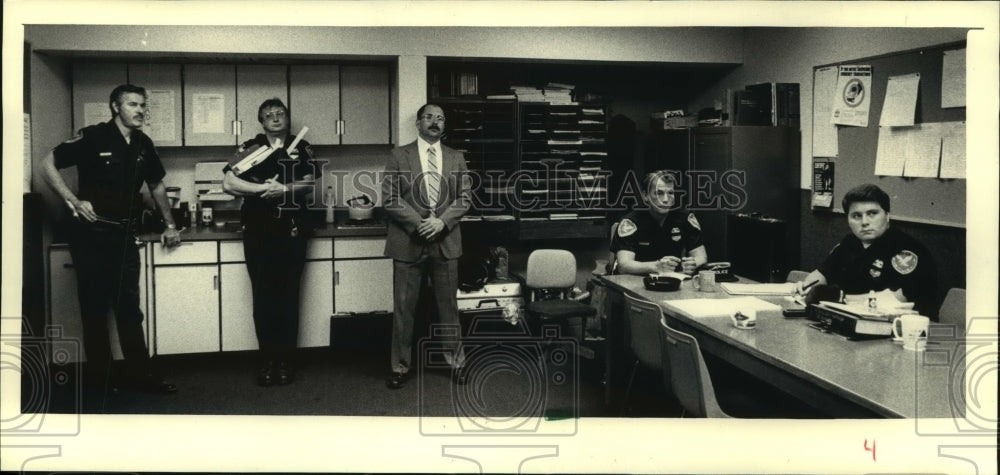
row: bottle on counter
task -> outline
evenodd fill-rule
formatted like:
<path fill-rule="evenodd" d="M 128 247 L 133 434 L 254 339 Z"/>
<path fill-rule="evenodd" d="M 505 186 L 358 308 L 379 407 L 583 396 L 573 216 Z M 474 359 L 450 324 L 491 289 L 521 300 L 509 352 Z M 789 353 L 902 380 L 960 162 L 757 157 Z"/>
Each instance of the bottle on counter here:
<path fill-rule="evenodd" d="M 328 186 L 324 197 L 325 205 L 326 205 L 325 220 L 326 223 L 330 224 L 334 222 L 334 195 L 332 186 Z"/>

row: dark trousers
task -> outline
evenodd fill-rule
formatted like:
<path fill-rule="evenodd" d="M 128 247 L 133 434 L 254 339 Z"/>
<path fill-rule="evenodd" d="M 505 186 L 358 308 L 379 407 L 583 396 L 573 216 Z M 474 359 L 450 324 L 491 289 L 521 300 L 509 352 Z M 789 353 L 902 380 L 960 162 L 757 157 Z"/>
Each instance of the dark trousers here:
<path fill-rule="evenodd" d="M 139 287 L 140 264 L 137 244 L 133 235 L 123 229 L 104 225 L 80 223 L 75 230 L 70 249 L 77 275 L 77 286 L 82 322 L 84 345 L 89 367 L 96 370 L 105 371 L 109 368 L 112 358 L 106 318 L 109 308 L 114 311 L 119 338 L 128 374 L 141 375 L 150 372 L 150 360 L 142 327 L 143 314 L 140 308 Z"/>
<path fill-rule="evenodd" d="M 436 247 L 429 252 L 425 252 L 416 262 L 406 262 L 397 260 L 393 261 L 394 297 L 394 309 L 391 351 L 391 371 L 406 373 L 411 369 L 414 325 L 420 293 L 425 279 L 429 278 L 431 282 L 438 315 L 437 323 L 445 325 L 454 325 L 455 329 L 454 337 L 444 337 L 445 348 L 450 351 L 449 355 L 454 355 L 458 347 L 459 321 L 456 296 L 457 297 L 458 270 L 457 259 L 447 259 L 440 255 L 440 251 Z M 448 362 L 455 366 L 461 366 L 461 357 L 456 361 Z"/>
<path fill-rule="evenodd" d="M 307 239 L 299 236 L 246 229 L 243 240 L 245 257 L 252 288 L 254 325 L 260 349 L 264 358 L 286 357 L 297 345 L 299 322 L 299 299 Z"/>

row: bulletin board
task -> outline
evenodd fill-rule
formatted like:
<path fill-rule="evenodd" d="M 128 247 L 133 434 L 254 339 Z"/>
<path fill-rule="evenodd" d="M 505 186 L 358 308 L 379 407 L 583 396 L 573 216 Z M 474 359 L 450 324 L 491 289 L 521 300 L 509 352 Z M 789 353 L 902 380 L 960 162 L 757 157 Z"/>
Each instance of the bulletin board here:
<path fill-rule="evenodd" d="M 817 69 L 848 64 L 871 65 L 872 72 L 870 113 L 867 127 L 837 126 L 837 157 L 828 159 L 834 162 L 834 188 L 832 208 L 835 212 L 841 212 L 841 200 L 847 191 L 860 184 L 873 183 L 885 190 L 891 198 L 891 215 L 894 219 L 965 228 L 966 204 L 966 179 L 915 178 L 874 175 L 879 136 L 879 123 L 889 77 L 920 73 L 914 123 L 964 122 L 966 118 L 966 107 L 941 108 L 942 68 L 945 51 L 965 49 L 965 41 L 878 56 L 845 61 L 814 67 L 814 78 Z M 813 101 L 828 101 L 832 98 L 818 97 L 814 88 Z M 814 121 L 825 120 L 814 116 Z"/>

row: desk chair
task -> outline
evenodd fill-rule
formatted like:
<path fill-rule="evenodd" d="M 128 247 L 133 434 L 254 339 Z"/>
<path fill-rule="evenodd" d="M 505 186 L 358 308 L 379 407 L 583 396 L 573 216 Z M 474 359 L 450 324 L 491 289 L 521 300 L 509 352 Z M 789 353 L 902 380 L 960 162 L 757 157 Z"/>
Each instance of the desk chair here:
<path fill-rule="evenodd" d="M 596 315 L 596 309 L 580 301 L 568 300 L 569 292 L 576 282 L 576 259 L 570 251 L 555 249 L 540 249 L 532 252 L 528 258 L 525 281 L 530 299 L 525 308 L 525 315 L 531 325 L 540 328 L 547 324 L 558 324 L 565 330 L 570 330 L 565 335 L 574 337 L 578 344 L 582 343 L 585 320 Z"/>
<path fill-rule="evenodd" d="M 941 305 L 938 316 L 938 322 L 946 324 L 965 325 L 965 316 L 966 290 L 959 288 L 951 288 L 947 293 Z"/>
<path fill-rule="evenodd" d="M 810 273 L 805 271 L 797 270 L 790 270 L 787 276 L 786 282 L 791 283 L 796 283 L 804 280 Z"/>
<path fill-rule="evenodd" d="M 652 372 L 664 375 L 665 386 L 669 391 L 670 385 L 665 373 L 670 370 L 664 366 L 663 347 L 661 338 L 659 334 L 658 323 L 663 317 L 662 311 L 657 304 L 636 298 L 625 292 L 626 320 L 626 330 L 630 349 L 635 358 L 629 378 L 623 403 L 623 414 L 628 403 L 636 373 L 640 365 Z"/>
<path fill-rule="evenodd" d="M 675 395 L 686 412 L 696 417 L 727 418 L 731 417 L 722 410 L 717 401 L 710 375 L 701 353 L 697 340 L 692 336 L 669 327 L 663 317 L 660 321 L 664 349 L 663 354 L 664 381 L 672 386 Z"/>

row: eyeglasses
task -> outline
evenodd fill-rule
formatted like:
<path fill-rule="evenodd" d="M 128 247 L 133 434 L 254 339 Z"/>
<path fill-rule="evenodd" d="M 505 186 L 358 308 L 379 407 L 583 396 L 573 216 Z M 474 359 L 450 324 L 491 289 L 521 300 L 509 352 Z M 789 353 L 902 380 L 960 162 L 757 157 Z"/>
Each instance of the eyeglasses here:
<path fill-rule="evenodd" d="M 446 120 L 444 116 L 440 115 L 425 114 L 421 118 L 426 121 L 443 122 Z"/>
<path fill-rule="evenodd" d="M 283 111 L 274 111 L 264 114 L 265 121 L 266 120 L 271 120 L 275 118 L 282 118 L 286 116 L 286 113 Z"/>

